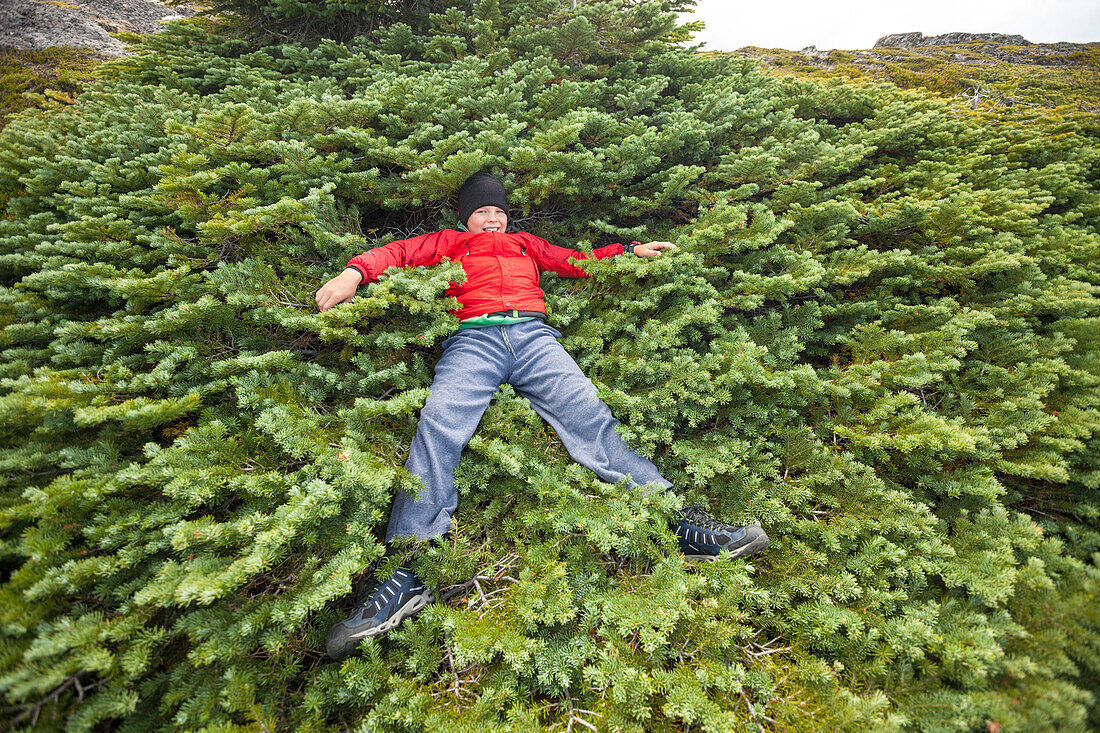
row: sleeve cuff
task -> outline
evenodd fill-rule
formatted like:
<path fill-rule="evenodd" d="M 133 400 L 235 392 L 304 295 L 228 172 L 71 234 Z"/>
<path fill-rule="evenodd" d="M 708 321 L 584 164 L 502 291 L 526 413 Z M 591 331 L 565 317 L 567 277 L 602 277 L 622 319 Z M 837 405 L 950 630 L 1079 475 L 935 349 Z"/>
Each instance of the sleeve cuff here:
<path fill-rule="evenodd" d="M 360 286 L 364 283 L 366 279 L 366 273 L 361 269 L 353 265 L 348 264 L 345 269 L 351 269 L 356 271 L 360 276 Z"/>

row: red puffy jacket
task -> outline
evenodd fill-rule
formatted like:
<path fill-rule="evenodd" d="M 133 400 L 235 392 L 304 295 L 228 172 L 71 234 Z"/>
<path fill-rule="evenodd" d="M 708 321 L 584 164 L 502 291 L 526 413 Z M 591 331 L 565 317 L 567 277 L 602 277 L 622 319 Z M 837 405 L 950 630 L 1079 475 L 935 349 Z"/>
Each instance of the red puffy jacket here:
<path fill-rule="evenodd" d="M 447 229 L 407 239 L 395 241 L 356 256 L 346 265 L 361 272 L 363 283 L 375 281 L 390 266 L 434 265 L 446 258 L 459 262 L 466 273 L 466 282 L 460 285 L 452 282 L 445 294 L 455 297 L 463 307 L 454 313 L 462 320 L 493 312 L 507 310 L 537 310 L 545 313 L 544 295 L 539 285 L 539 273 L 548 270 L 567 277 L 585 277 L 585 272 L 569 262 L 570 258 L 582 260 L 589 256 L 584 252 L 553 245 L 546 240 L 526 232 L 503 233 L 495 232 L 473 233 Z M 592 254 L 598 260 L 624 252 L 622 244 L 612 244 L 594 250 Z"/>

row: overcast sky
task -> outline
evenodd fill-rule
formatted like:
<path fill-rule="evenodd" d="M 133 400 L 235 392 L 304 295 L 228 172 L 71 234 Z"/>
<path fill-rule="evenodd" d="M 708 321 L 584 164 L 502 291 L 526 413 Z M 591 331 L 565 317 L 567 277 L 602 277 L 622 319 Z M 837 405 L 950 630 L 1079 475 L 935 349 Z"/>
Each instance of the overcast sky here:
<path fill-rule="evenodd" d="M 955 32 L 1018 34 L 1033 42 L 1100 42 L 1100 0 L 910 0 L 896 3 L 886 0 L 698 0 L 694 16 L 683 16 L 684 21 L 692 17 L 706 22 L 706 30 L 695 38 L 711 50 L 733 50 L 750 45 L 797 50 L 813 44 L 819 49 L 870 49 L 879 37 L 889 34 L 917 31 L 930 35 Z"/>

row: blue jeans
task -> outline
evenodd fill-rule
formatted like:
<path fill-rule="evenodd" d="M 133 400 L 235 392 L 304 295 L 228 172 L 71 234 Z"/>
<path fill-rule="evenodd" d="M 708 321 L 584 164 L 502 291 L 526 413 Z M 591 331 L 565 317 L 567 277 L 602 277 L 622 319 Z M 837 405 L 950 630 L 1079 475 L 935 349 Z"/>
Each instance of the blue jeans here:
<path fill-rule="evenodd" d="M 619 423 L 599 398 L 595 387 L 557 340 L 562 333 L 537 319 L 514 324 L 462 329 L 443 342 L 443 354 L 437 365 L 429 397 L 421 411 L 406 468 L 423 479 L 424 487 L 415 498 L 405 491 L 398 492 L 387 529 L 387 542 L 399 536 L 429 539 L 449 531 L 458 500 L 453 474 L 461 455 L 497 389 L 506 382 L 529 401 L 536 412 L 551 425 L 574 460 L 592 470 L 601 479 L 612 484 L 626 478 L 631 485 L 655 484 L 665 489 L 672 486 L 650 461 L 630 450 L 614 428 Z"/>

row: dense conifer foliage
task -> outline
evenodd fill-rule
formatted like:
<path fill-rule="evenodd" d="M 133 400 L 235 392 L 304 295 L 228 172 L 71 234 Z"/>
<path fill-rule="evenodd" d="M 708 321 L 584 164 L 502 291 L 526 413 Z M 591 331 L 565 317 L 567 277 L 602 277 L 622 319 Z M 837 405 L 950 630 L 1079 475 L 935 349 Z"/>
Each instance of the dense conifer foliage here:
<path fill-rule="evenodd" d="M 143 53 L 108 64 L 74 105 L 19 114 L 0 134 L 0 187 L 14 192 L 0 220 L 0 413 L 3 419 L 0 681 L 7 717 L 33 730 L 1019 730 L 1086 730 L 1100 666 L 1098 487 L 1100 483 L 1099 149 L 1085 127 L 1043 137 L 1024 127 L 980 125 L 942 100 L 888 86 L 774 79 L 746 58 L 704 58 L 681 46 L 672 3 L 484 0 L 429 15 L 422 29 L 396 22 L 350 40 L 263 44 L 180 23 L 144 41 Z M 629 239 L 670 239 L 680 249 L 655 260 L 621 257 L 587 264 L 587 279 L 543 279 L 554 325 L 618 418 L 628 443 L 657 462 L 681 498 L 735 521 L 760 520 L 774 540 L 761 557 L 686 568 L 665 521 L 679 501 L 601 482 L 571 461 L 551 430 L 510 388 L 501 389 L 459 467 L 459 528 L 448 544 L 417 553 L 414 567 L 445 599 L 338 665 L 323 657 L 324 635 L 371 578 L 393 492 L 414 482 L 402 467 L 441 338 L 458 327 L 443 290 L 462 273 L 455 263 L 392 272 L 348 303 L 318 314 L 312 293 L 360 250 L 456 223 L 448 195 L 476 170 L 497 172 L 511 188 L 515 223 L 557 243 L 586 248 Z"/>
<path fill-rule="evenodd" d="M 400 19 L 416 28 L 423 28 L 433 13 L 444 11 L 456 4 L 446 0 L 207 0 L 199 14 L 215 23 L 219 35 L 238 36 L 260 41 L 297 41 L 314 42 L 320 38 L 345 41 Z M 176 4 L 182 4 L 182 0 L 175 0 Z"/>

